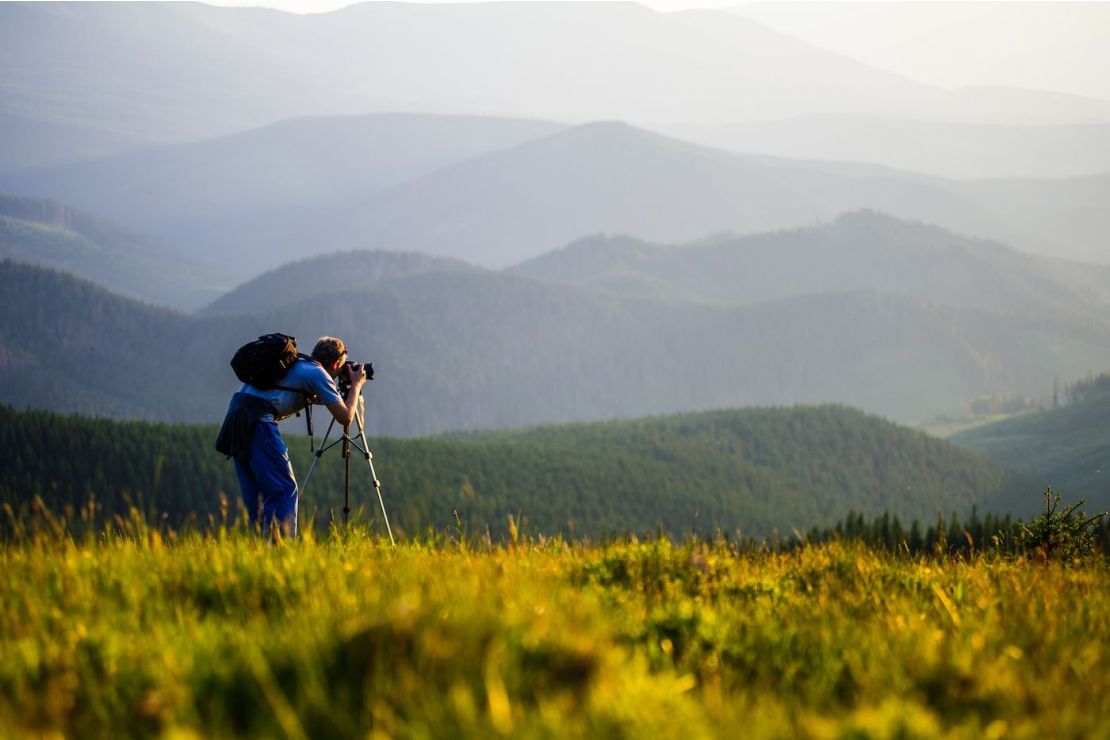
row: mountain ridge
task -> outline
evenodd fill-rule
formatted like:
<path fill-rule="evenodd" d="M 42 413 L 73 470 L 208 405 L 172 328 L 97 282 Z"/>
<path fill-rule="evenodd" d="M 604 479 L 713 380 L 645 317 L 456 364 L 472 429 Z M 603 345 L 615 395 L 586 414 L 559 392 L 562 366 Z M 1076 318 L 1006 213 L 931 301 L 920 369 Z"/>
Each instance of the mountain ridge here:
<path fill-rule="evenodd" d="M 13 197 L 0 194 L 0 257 L 76 273 L 116 291 L 157 304 L 183 310 L 197 307 L 225 290 L 230 281 L 224 271 L 211 264 L 183 257 L 155 238 L 131 231 L 110 220 L 52 200 L 24 197 Z"/>
<path fill-rule="evenodd" d="M 460 429 L 515 427 L 539 423 L 614 418 L 749 405 L 841 402 L 906 422 L 940 415 L 975 397 L 994 394 L 1039 396 L 1063 369 L 1074 376 L 1110 364 L 1110 336 L 1057 317 L 1041 320 L 929 305 L 909 297 L 860 291 L 797 296 L 746 306 L 724 306 L 622 296 L 507 274 L 476 270 L 435 271 L 390 277 L 367 290 L 294 293 L 286 304 L 257 315 L 186 316 L 155 311 L 62 274 L 2 262 L 0 288 L 8 304 L 0 316 L 0 355 L 16 359 L 0 368 L 0 402 L 133 418 L 197 422 L 218 422 L 235 383 L 225 362 L 249 338 L 276 330 L 308 340 L 326 333 L 343 337 L 353 356 L 376 363 L 378 378 L 366 390 L 372 432 L 408 436 Z M 71 364 L 78 357 L 86 370 L 74 377 L 57 377 L 48 368 Z M 122 364 L 134 378 L 121 386 L 115 369 Z"/>

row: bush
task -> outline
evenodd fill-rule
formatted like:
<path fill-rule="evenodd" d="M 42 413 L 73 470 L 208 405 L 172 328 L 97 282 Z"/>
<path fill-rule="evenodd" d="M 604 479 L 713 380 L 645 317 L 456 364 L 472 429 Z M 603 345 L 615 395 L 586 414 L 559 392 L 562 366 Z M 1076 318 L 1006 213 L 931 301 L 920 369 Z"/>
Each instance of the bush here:
<path fill-rule="evenodd" d="M 1049 487 L 1044 492 L 1044 512 L 1027 526 L 1021 524 L 1021 542 L 1026 549 L 1031 549 L 1044 559 L 1068 561 L 1087 558 L 1098 551 L 1098 527 L 1106 512 L 1088 518 L 1079 508 L 1086 504 L 1086 499 L 1067 506 L 1061 511 L 1057 511 L 1061 496 Z"/>

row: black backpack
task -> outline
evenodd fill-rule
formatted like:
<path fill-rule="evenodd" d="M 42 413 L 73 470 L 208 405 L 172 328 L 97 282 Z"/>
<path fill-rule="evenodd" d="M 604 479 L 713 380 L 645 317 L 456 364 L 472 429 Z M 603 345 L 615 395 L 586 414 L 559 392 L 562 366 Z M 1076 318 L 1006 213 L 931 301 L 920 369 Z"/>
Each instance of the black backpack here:
<path fill-rule="evenodd" d="M 231 366 L 239 380 L 262 390 L 274 389 L 298 357 L 296 338 L 279 333 L 266 334 L 239 348 L 230 362 Z"/>

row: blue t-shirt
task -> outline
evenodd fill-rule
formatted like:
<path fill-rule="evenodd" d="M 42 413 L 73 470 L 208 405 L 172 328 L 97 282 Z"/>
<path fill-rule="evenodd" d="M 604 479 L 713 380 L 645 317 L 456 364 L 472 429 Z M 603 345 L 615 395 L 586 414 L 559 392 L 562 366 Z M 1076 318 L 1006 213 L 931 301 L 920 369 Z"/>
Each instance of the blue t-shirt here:
<path fill-rule="evenodd" d="M 311 360 L 297 359 L 277 385 L 295 390 L 284 390 L 280 389 L 262 390 L 244 383 L 239 392 L 263 398 L 272 404 L 278 412 L 276 422 L 306 408 L 306 395 L 315 396 L 315 402 L 325 406 L 342 401 L 334 379 L 325 371 L 321 365 Z"/>

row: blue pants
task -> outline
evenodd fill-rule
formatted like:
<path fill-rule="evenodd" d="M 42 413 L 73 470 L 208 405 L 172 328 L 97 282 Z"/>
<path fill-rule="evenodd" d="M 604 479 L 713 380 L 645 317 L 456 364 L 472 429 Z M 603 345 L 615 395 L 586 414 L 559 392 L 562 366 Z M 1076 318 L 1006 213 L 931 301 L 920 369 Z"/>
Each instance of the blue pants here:
<path fill-rule="evenodd" d="M 299 492 L 286 446 L 278 431 L 277 423 L 272 421 L 259 421 L 256 426 L 252 442 L 249 461 L 235 460 L 236 471 L 244 502 L 253 525 L 261 518 L 263 535 L 271 535 L 271 525 L 277 523 L 283 536 L 290 537 L 296 535 Z"/>

